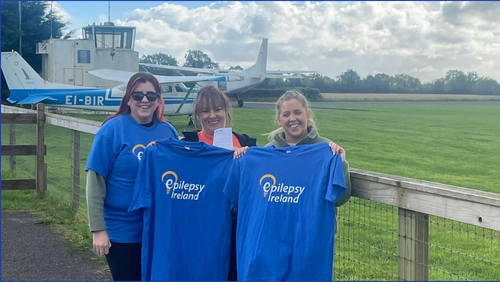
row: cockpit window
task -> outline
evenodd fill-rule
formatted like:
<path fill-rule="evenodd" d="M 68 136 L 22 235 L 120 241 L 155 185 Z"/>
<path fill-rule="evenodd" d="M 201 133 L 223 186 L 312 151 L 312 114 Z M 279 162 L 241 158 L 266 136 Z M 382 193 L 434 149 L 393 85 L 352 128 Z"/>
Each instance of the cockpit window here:
<path fill-rule="evenodd" d="M 177 92 L 182 92 L 186 90 L 184 89 L 187 89 L 185 85 L 182 83 L 176 83 L 175 86 L 175 88 Z"/>
<path fill-rule="evenodd" d="M 172 88 L 170 84 L 162 84 L 162 92 L 172 92 Z"/>

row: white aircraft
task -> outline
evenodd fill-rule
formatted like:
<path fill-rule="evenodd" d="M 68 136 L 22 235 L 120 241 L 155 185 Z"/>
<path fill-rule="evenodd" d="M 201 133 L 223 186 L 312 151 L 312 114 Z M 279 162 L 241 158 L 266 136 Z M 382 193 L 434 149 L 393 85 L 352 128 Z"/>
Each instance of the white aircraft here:
<path fill-rule="evenodd" d="M 42 102 L 48 105 L 71 108 L 108 111 L 116 111 L 125 92 L 126 84 L 134 72 L 130 72 L 106 69 L 87 71 L 94 76 L 121 83 L 110 89 L 79 86 L 65 84 L 51 83 L 42 79 L 17 52 L 1 52 L 1 67 L 10 91 L 10 96 L 7 100 L 14 104 L 34 104 Z M 183 82 L 196 82 L 198 87 L 202 87 L 209 84 L 214 85 L 227 93 L 242 93 L 260 84 L 267 78 L 302 78 L 301 73 L 310 73 L 315 71 L 266 71 L 268 39 L 264 38 L 262 42 L 256 63 L 252 66 L 244 70 L 205 69 L 149 64 L 141 64 L 145 66 L 196 72 L 202 75 L 194 76 L 165 76 L 155 75 L 162 87 L 162 96 L 165 102 L 165 115 L 191 115 L 193 111 L 192 104 L 196 96 L 198 89 L 193 87 L 189 88 L 185 86 Z M 243 100 L 238 98 L 238 106 L 243 107 Z"/>
<path fill-rule="evenodd" d="M 268 40 L 267 38 L 263 38 L 259 53 L 255 64 L 244 70 L 207 69 L 153 64 L 140 63 L 141 66 L 167 69 L 181 71 L 187 71 L 197 73 L 201 76 L 206 75 L 223 76 L 227 76 L 230 78 L 226 81 L 205 81 L 196 83 L 199 88 L 208 85 L 214 85 L 226 93 L 234 94 L 238 102 L 239 107 L 243 107 L 243 100 L 237 98 L 236 94 L 245 92 L 255 87 L 261 83 L 267 78 L 297 79 L 301 79 L 303 73 L 313 73 L 316 71 L 307 71 L 277 70 L 278 71 L 267 70 L 267 60 Z"/>
<path fill-rule="evenodd" d="M 107 73 L 107 79 L 122 81 L 122 83 L 110 89 L 87 87 L 55 83 L 51 83 L 43 80 L 36 71 L 16 52 L 1 52 L 1 69 L 3 73 L 10 92 L 10 96 L 7 100 L 12 103 L 21 105 L 43 103 L 54 106 L 72 108 L 107 111 L 116 111 L 118 108 L 126 89 L 126 84 L 130 77 L 135 73 L 112 70 L 100 70 L 100 73 Z M 205 77 L 195 76 L 156 76 L 162 87 L 162 96 L 165 102 L 165 115 L 191 115 L 193 111 L 192 104 L 194 100 L 197 89 L 186 87 L 183 82 L 220 81 L 229 79 L 225 76 L 209 76 Z"/>

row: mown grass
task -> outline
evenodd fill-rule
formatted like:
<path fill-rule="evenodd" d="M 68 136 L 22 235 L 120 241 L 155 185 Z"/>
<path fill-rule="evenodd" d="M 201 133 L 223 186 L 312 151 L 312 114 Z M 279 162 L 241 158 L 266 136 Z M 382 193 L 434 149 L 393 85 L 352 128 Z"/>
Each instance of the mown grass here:
<path fill-rule="evenodd" d="M 319 132 L 345 147 L 350 167 L 459 186 L 491 192 L 500 193 L 500 142 L 500 112 L 496 106 L 420 105 L 392 105 L 388 106 L 335 106 L 339 109 L 314 111 Z M 336 241 L 335 278 L 343 280 L 397 280 L 398 208 L 354 198 L 340 210 L 341 219 Z M 430 216 L 429 220 L 430 232 L 429 263 L 431 280 L 500 280 L 500 233 Z M 46 125 L 47 161 L 49 168 L 49 198 L 39 199 L 30 191 L 2 191 L 2 210 L 31 210 L 49 215 L 49 223 L 65 229 L 75 243 L 85 246 L 91 246 L 85 215 L 85 203 L 83 199 L 78 213 L 57 211 L 70 205 L 71 137 L 69 130 Z M 274 121 L 274 111 L 270 109 L 234 108 L 234 130 L 257 138 L 260 146 L 267 144 L 267 138 L 263 134 L 276 128 Z M 84 167 L 93 136 L 82 134 L 82 168 Z M 169 117 L 178 131 L 195 129 L 186 126 L 188 121 L 185 116 Z M 18 140 L 29 138 L 34 141 L 34 130 L 18 126 Z M 19 171 L 31 171 L 35 162 L 18 157 Z M 2 178 L 16 177 L 8 173 L 8 158 L 2 157 Z M 2 144 L 8 143 L 8 131 L 2 124 Z M 73 115 L 79 117 L 102 121 L 105 116 Z M 84 187 L 85 172 L 80 175 Z M 80 198 L 84 198 L 83 187 Z"/>
<path fill-rule="evenodd" d="M 345 102 L 350 101 L 489 101 L 500 100 L 500 95 L 486 95 L 464 94 L 421 94 L 399 93 L 321 93 L 321 94 L 325 101 L 341 101 Z"/>

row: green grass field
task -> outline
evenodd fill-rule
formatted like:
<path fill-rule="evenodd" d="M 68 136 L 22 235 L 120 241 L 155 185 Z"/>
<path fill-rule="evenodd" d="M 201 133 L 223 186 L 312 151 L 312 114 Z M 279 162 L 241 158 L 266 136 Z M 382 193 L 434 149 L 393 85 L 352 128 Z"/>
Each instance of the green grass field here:
<path fill-rule="evenodd" d="M 385 106 L 336 106 L 334 110 L 314 110 L 320 134 L 333 140 L 346 149 L 350 167 L 453 185 L 492 192 L 500 193 L 500 141 L 500 112 L 498 106 L 414 105 Z M 360 199 L 354 198 L 340 210 L 341 219 L 336 241 L 335 278 L 339 280 L 397 280 L 398 213 L 396 208 Z M 430 230 L 429 249 L 430 280 L 500 280 L 500 233 L 430 216 L 429 221 Z M 90 239 L 85 221 L 84 185 L 85 173 L 81 174 L 82 183 L 80 212 L 73 216 L 68 208 L 70 204 L 71 140 L 70 130 L 46 125 L 47 162 L 49 171 L 49 197 L 45 199 L 36 198 L 34 191 L 2 191 L 2 210 L 30 210 L 46 215 L 46 222 L 58 227 L 69 238 L 79 245 L 90 246 Z M 236 108 L 234 112 L 234 130 L 258 138 L 258 145 L 265 145 L 268 141 L 263 134 L 276 128 L 273 109 L 260 109 Z M 8 171 L 8 157 L 2 157 L 2 178 L 21 177 L 23 172 L 30 173 L 34 166 L 34 158 L 18 156 L 18 169 L 13 173 Z M 18 144 L 34 144 L 34 126 L 17 125 Z M 89 134 L 82 134 L 81 165 L 83 170 L 93 137 Z M 189 130 L 186 116 L 169 117 L 178 131 Z M 8 144 L 8 125 L 2 125 L 2 144 Z M 105 116 L 73 116 L 101 121 Z"/>

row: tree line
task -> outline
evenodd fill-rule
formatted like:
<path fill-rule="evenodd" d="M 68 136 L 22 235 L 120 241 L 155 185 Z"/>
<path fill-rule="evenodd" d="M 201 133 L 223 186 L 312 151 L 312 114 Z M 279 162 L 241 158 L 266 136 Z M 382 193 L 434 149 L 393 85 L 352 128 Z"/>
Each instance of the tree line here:
<path fill-rule="evenodd" d="M 422 83 L 419 79 L 406 74 L 399 74 L 392 76 L 382 73 L 371 75 L 361 78 L 356 71 L 349 69 L 333 79 L 320 74 L 316 74 L 309 76 L 302 80 L 303 87 L 312 87 L 317 88 L 323 93 L 411 93 L 434 94 L 471 94 L 500 95 L 500 84 L 494 79 L 487 77 L 479 77 L 476 72 L 470 72 L 466 73 L 460 70 L 451 70 L 447 71 L 445 77 L 440 78 L 428 83 Z"/>

